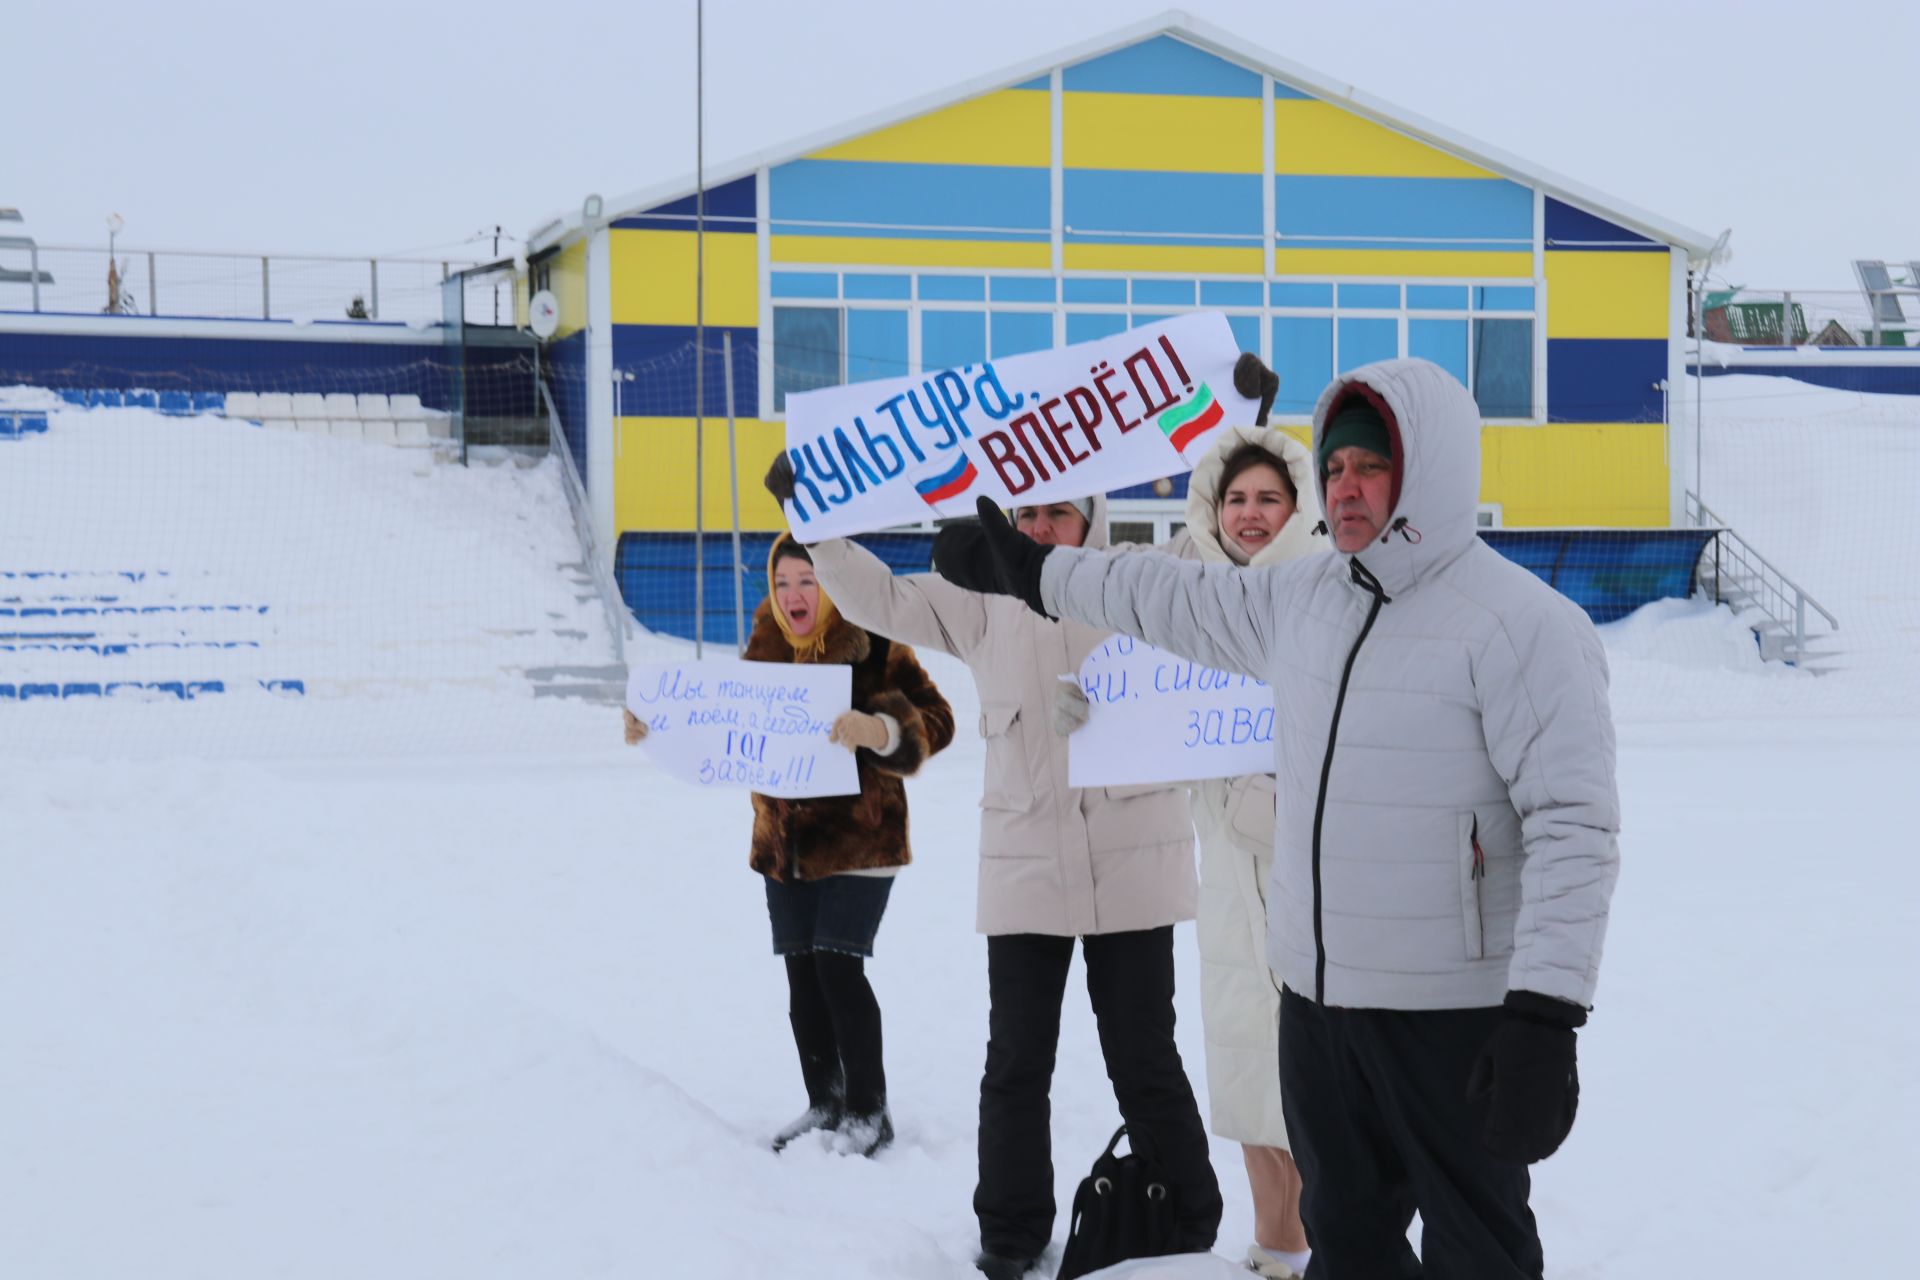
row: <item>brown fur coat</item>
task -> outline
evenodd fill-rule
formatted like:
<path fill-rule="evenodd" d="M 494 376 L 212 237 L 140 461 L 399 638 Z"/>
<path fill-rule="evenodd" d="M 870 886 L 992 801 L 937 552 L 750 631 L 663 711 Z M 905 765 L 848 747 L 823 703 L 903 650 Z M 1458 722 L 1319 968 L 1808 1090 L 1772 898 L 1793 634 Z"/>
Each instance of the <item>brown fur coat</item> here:
<path fill-rule="evenodd" d="M 752 869 L 777 880 L 814 879 L 840 872 L 906 865 L 910 860 L 907 801 L 902 780 L 953 740 L 953 711 L 908 647 L 868 633 L 836 615 L 831 621 L 822 661 L 852 665 L 852 709 L 872 714 L 887 713 L 900 723 L 900 745 L 891 756 L 881 757 L 862 747 L 856 752 L 860 795 L 788 800 L 753 793 L 755 814 L 750 859 Z M 772 614 L 770 601 L 763 600 L 756 613 L 744 657 L 755 661 L 792 662 L 794 654 Z"/>

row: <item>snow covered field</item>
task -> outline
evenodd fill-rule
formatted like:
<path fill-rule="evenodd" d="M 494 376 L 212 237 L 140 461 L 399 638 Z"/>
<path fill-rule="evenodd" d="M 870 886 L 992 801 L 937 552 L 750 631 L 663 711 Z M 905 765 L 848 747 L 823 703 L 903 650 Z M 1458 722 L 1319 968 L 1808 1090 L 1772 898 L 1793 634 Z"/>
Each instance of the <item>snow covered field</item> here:
<path fill-rule="evenodd" d="M 984 943 L 971 932 L 981 745 L 971 684 L 954 662 L 927 656 L 964 729 L 911 790 L 917 863 L 898 881 L 871 970 L 884 1012 L 897 1145 L 871 1163 L 805 1144 L 775 1158 L 763 1139 L 803 1106 L 759 881 L 746 868 L 746 800 L 692 794 L 621 746 L 613 709 L 533 694 L 510 670 L 604 637 L 572 590 L 540 586 L 572 552 L 563 499 L 541 470 L 417 475 L 384 455 L 328 501 L 361 503 L 358 522 L 339 522 L 292 490 L 257 509 L 263 542 L 294 500 L 337 539 L 422 539 L 423 560 L 459 566 L 457 591 L 395 554 L 377 643 L 314 623 L 284 633 L 322 690 L 292 701 L 261 694 L 129 706 L 110 700 L 0 706 L 0 1152 L 0 1275 L 67 1280 L 392 1277 L 969 1277 L 974 1116 L 986 1025 Z M 1890 1275 L 1904 1270 L 1912 1152 L 1920 1146 L 1920 1044 L 1906 991 L 1920 931 L 1920 877 L 1900 803 L 1920 766 L 1920 540 L 1905 492 L 1919 473 L 1920 421 L 1850 396 L 1817 419 L 1760 407 L 1840 395 L 1770 379 L 1710 379 L 1706 501 L 1841 617 L 1848 664 L 1824 678 L 1759 665 L 1750 637 L 1723 612 L 1671 601 L 1609 628 L 1624 807 L 1623 868 L 1596 1011 L 1581 1039 L 1582 1117 L 1564 1151 L 1537 1169 L 1535 1200 L 1555 1280 L 1714 1275 Z M 1053 1101 L 1061 1205 L 1117 1122 L 1079 978 L 1071 983 Z M 0 443 L 0 569 L 22 562 L 15 503 L 65 509 L 19 476 Z M 1180 1041 L 1201 1091 L 1197 960 L 1189 925 L 1178 931 Z M 1252 1219 L 1237 1151 L 1214 1144 L 1228 1206 L 1218 1249 L 1243 1250 Z M 467 682 L 355 689 L 358 659 L 463 673 Z M 186 540 L 167 561 L 243 575 L 258 554 Z M 491 635 L 553 610 L 589 639 Z M 58 541 L 29 547 L 79 565 L 89 548 Z M 280 603 L 316 612 L 330 597 L 289 587 Z M 194 470 L 170 454 L 150 459 L 178 485 Z M 238 482 L 228 449 L 200 464 Z M 170 723 L 199 747 L 167 750 Z M 474 599 L 491 582 L 504 617 Z"/>

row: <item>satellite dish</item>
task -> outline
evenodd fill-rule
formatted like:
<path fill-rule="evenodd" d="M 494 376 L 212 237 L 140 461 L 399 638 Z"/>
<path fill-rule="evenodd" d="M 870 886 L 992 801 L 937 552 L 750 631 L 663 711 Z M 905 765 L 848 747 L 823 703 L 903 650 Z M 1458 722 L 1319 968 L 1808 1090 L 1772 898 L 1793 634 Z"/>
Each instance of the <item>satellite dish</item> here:
<path fill-rule="evenodd" d="M 1731 228 L 1727 228 L 1720 233 L 1709 250 L 1706 260 L 1709 266 L 1718 266 L 1730 261 L 1731 253 L 1728 246 L 1731 234 Z"/>
<path fill-rule="evenodd" d="M 551 337 L 557 330 L 559 322 L 559 309 L 557 300 L 551 290 L 541 290 L 533 295 L 529 302 L 529 325 L 535 335 L 543 341 Z"/>

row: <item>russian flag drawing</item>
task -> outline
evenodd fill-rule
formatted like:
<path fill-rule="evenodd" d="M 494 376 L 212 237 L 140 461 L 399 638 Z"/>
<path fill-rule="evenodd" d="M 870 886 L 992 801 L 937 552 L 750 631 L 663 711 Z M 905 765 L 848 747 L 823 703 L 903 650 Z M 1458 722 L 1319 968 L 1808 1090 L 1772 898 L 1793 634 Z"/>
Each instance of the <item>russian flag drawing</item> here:
<path fill-rule="evenodd" d="M 951 468 L 945 472 L 916 482 L 915 487 L 920 496 L 931 506 L 959 495 L 969 488 L 979 474 L 971 461 L 963 453 Z"/>
<path fill-rule="evenodd" d="M 1224 416 L 1224 410 L 1211 391 L 1210 386 L 1203 382 L 1195 395 L 1185 403 L 1168 410 L 1156 420 L 1161 430 L 1167 435 L 1176 451 L 1184 451 L 1188 444 L 1220 423 Z"/>

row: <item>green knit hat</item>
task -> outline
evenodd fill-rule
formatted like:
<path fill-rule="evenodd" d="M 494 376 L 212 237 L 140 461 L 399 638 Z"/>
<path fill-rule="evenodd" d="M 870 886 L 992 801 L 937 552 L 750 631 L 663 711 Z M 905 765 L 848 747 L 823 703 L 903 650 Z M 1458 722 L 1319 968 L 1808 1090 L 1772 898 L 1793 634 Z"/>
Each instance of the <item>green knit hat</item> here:
<path fill-rule="evenodd" d="M 1387 423 L 1376 409 L 1364 397 L 1354 396 L 1347 399 L 1338 412 L 1328 421 L 1315 449 L 1315 462 L 1323 478 L 1332 452 L 1348 446 L 1360 446 L 1391 460 L 1392 448 Z"/>

